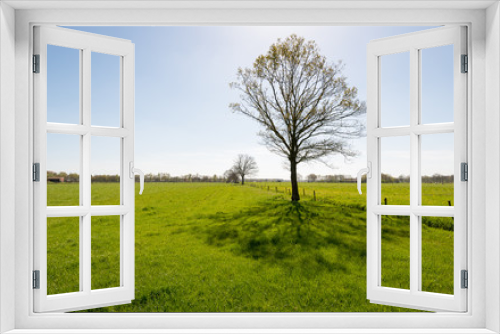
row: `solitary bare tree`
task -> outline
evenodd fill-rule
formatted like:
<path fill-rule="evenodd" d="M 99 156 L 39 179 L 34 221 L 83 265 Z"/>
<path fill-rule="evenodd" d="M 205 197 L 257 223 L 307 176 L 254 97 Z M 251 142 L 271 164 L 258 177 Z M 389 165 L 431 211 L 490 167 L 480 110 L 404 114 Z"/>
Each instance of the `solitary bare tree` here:
<path fill-rule="evenodd" d="M 252 175 L 253 175 L 258 172 L 258 168 L 256 162 L 254 158 L 248 155 L 246 155 L 240 154 L 236 159 L 232 168 L 230 169 L 236 173 L 241 179 L 241 184 L 244 185 L 245 180 L 245 176 Z"/>
<path fill-rule="evenodd" d="M 258 56 L 251 68 L 238 69 L 236 82 L 229 84 L 232 88 L 240 91 L 241 103 L 230 103 L 230 108 L 235 112 L 241 113 L 257 121 L 264 128 L 259 134 L 268 148 L 288 160 L 291 174 L 292 201 L 300 201 L 297 179 L 297 167 L 299 163 L 321 159 L 331 154 L 338 153 L 346 157 L 351 157 L 357 155 L 349 147 L 347 139 L 360 137 L 363 133 L 364 127 L 362 122 L 358 117 L 366 112 L 366 104 L 357 98 L 357 88 L 348 86 L 346 79 L 342 74 L 342 63 L 329 63 L 324 56 L 320 55 L 317 44 L 292 34 L 284 40 L 280 39 L 270 47 L 267 54 Z"/>

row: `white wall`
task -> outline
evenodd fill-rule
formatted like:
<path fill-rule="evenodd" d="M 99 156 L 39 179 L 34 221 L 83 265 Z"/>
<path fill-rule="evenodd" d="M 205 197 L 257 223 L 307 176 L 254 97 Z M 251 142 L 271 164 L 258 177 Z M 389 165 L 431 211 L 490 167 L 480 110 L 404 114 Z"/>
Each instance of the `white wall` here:
<path fill-rule="evenodd" d="M 499 114 L 500 100 L 500 65 L 499 61 L 500 51 L 500 8 L 498 2 L 487 9 L 486 18 L 486 65 L 487 71 L 485 96 L 486 106 L 486 136 L 487 140 L 485 144 L 486 156 L 485 172 L 488 179 L 486 186 L 486 211 L 487 215 L 486 234 L 486 254 L 496 257 L 497 261 L 487 261 L 486 266 L 486 309 L 486 327 L 496 332 L 500 332 L 499 316 L 500 312 L 500 287 L 497 281 L 490 278 L 500 276 L 500 247 L 498 240 L 500 233 L 500 175 L 499 171 L 500 161 L 500 153 L 499 149 L 500 139 L 500 118 Z"/>
<path fill-rule="evenodd" d="M 106 322 L 106 317 L 92 318 L 91 322 L 85 317 L 28 317 L 28 312 L 31 308 L 31 291 L 26 288 L 30 282 L 31 267 L 29 259 L 31 241 L 30 188 L 31 139 L 29 94 L 30 34 L 29 23 L 77 22 L 81 24 L 98 24 L 104 22 L 119 24 L 140 25 L 166 22 L 176 24 L 215 24 L 237 22 L 247 23 L 271 22 L 317 24 L 333 22 L 339 24 L 359 22 L 376 24 L 380 22 L 398 23 L 416 21 L 434 23 L 462 23 L 473 22 L 472 37 L 473 42 L 472 69 L 474 92 L 472 102 L 474 113 L 470 128 L 474 141 L 472 149 L 473 156 L 470 174 L 474 180 L 471 197 L 473 202 L 472 221 L 475 227 L 471 237 L 473 241 L 471 279 L 482 282 L 469 295 L 472 300 L 473 317 L 453 317 L 453 327 L 484 327 L 485 305 L 488 312 L 488 327 L 498 332 L 500 328 L 499 314 L 500 308 L 498 279 L 500 271 L 499 255 L 500 213 L 500 178 L 498 168 L 500 162 L 499 110 L 500 103 L 499 92 L 500 83 L 499 44 L 500 28 L 498 6 L 488 9 L 488 20 L 484 20 L 484 10 L 368 10 L 323 10 L 319 11 L 303 10 L 236 11 L 224 10 L 111 10 L 103 11 L 81 10 L 50 10 L 44 11 L 20 10 L 16 12 L 17 31 L 16 56 L 16 144 L 18 148 L 15 155 L 16 161 L 15 195 L 16 199 L 16 268 L 17 274 L 16 323 L 20 328 L 53 327 L 66 328 L 89 327 L 100 328 L 112 328 L 118 324 L 121 328 L 135 328 L 138 318 L 127 315 L 116 315 L 112 322 Z M 359 322 L 359 317 L 321 315 L 321 316 L 280 315 L 272 317 L 275 328 L 310 326 L 320 328 L 356 326 L 360 328 L 379 327 L 400 327 L 412 318 L 404 315 L 398 316 L 399 323 L 394 322 L 391 315 L 365 316 L 364 321 Z M 162 317 L 149 317 L 150 328 L 163 328 L 167 322 L 170 327 L 194 326 L 198 328 L 229 328 L 269 326 L 267 320 L 269 316 L 222 315 L 193 317 L 175 314 L 167 316 L 168 322 Z M 3 156 L 14 158 L 12 134 L 11 117 L 0 118 L 0 183 L 6 178 L 7 183 L 1 183 L 0 198 L 2 205 L 0 233 L 11 231 L 12 225 L 6 223 L 13 221 L 3 209 L 10 210 L 12 201 L 14 176 L 11 164 Z M 6 319 L 5 326 L 12 325 L 11 314 L 14 305 L 10 281 L 13 277 L 9 275 L 0 282 L 1 295 L 0 315 Z M 5 114 L 3 105 L 12 105 L 13 87 L 13 76 L 2 73 L 0 83 L 1 104 L 0 117 Z M 12 273 L 14 264 L 7 260 L 12 257 L 12 241 L 0 237 L 0 258 L 7 262 L 0 263 L 0 270 L 4 273 Z M 474 278 L 474 272 L 484 273 L 485 264 L 484 255 L 485 235 L 489 238 L 486 255 L 492 280 L 488 280 L 488 294 L 484 293 L 484 276 Z M 449 324 L 449 315 L 439 315 L 416 327 L 437 327 L 444 323 Z M 488 55 L 489 64 L 485 67 L 484 36 L 485 27 L 491 35 L 488 39 L 488 46 L 492 51 Z M 2 51 L 11 55 L 11 40 L 7 44 L 1 39 Z M 488 95 L 486 95 L 484 75 L 486 70 L 488 74 Z M 490 204 L 487 219 L 484 214 L 486 200 Z M 4 63 L 0 51 L 0 66 Z M 485 188 L 490 197 L 485 200 Z M 489 227 L 485 233 L 485 221 Z M 484 115 L 488 105 L 488 116 Z M 489 149 L 487 158 L 485 148 Z M 10 71 L 11 67 L 3 66 Z"/>
<path fill-rule="evenodd" d="M 0 270 L 1 274 L 0 279 L 0 333 L 14 328 L 14 305 L 15 299 L 14 288 L 15 284 L 14 277 L 15 270 L 13 257 L 4 254 L 14 254 L 15 248 L 12 236 L 14 232 L 15 212 L 14 198 L 15 190 L 15 148 L 14 144 L 15 136 L 15 106 L 14 102 L 15 92 L 14 78 L 15 62 L 15 11 L 9 6 L 4 3 L 0 3 L 0 123 Z"/>

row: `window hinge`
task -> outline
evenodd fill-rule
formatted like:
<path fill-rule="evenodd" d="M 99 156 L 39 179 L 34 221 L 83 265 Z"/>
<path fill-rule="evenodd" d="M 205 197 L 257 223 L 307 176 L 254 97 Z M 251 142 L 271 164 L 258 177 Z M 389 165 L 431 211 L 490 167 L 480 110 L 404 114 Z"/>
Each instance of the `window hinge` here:
<path fill-rule="evenodd" d="M 40 55 L 36 54 L 34 54 L 33 57 L 33 73 L 40 73 Z"/>
<path fill-rule="evenodd" d="M 463 289 L 467 289 L 468 287 L 468 271 L 466 270 L 461 270 L 461 288 Z"/>
<path fill-rule="evenodd" d="M 38 182 L 40 181 L 40 163 L 34 163 L 33 166 L 33 171 L 32 169 L 33 177 L 33 181 Z"/>
<path fill-rule="evenodd" d="M 462 54 L 461 57 L 461 73 L 468 73 L 468 55 Z"/>
<path fill-rule="evenodd" d="M 32 276 L 33 274 L 32 280 L 33 278 L 33 283 L 32 285 L 33 289 L 40 289 L 40 271 L 38 270 L 34 270 Z"/>
<path fill-rule="evenodd" d="M 461 163 L 461 181 L 468 181 L 468 164 L 466 163 Z"/>

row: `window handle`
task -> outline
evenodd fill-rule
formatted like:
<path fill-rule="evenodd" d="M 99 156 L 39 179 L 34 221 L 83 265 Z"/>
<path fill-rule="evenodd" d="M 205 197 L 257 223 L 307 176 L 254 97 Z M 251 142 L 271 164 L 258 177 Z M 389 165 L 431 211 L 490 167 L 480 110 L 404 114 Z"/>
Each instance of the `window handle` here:
<path fill-rule="evenodd" d="M 134 163 L 132 160 L 129 164 L 129 175 L 131 179 L 135 179 L 134 176 L 134 174 L 139 174 L 140 178 L 140 191 L 139 193 L 141 196 L 144 189 L 144 174 L 140 169 L 134 168 Z"/>
<path fill-rule="evenodd" d="M 357 187 L 359 194 L 362 194 L 361 187 L 361 182 L 362 176 L 363 174 L 367 174 L 367 178 L 371 178 L 371 162 L 368 162 L 367 164 L 367 168 L 364 168 L 360 170 L 357 174 Z"/>

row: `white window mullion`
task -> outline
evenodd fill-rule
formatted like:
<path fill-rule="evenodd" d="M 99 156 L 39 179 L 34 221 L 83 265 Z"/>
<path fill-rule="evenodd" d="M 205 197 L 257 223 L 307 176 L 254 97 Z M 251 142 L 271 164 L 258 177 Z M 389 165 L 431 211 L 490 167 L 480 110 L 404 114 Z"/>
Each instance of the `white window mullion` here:
<path fill-rule="evenodd" d="M 125 145 L 125 139 L 120 137 L 120 204 L 123 205 L 125 204 L 125 194 L 127 193 L 125 190 L 126 183 L 126 179 L 129 177 L 126 172 L 128 168 L 126 161 L 125 162 L 126 155 L 124 151 Z M 126 219 L 124 219 L 124 215 L 120 215 L 120 286 L 125 286 L 125 275 L 124 273 L 126 264 L 125 257 L 125 237 Z M 119 103 L 120 113 L 119 112 L 120 121 L 119 119 L 120 128 L 124 128 L 124 103 L 123 99 L 124 97 L 124 81 L 123 83 L 124 75 L 124 61 L 123 57 L 120 57 L 120 99 Z"/>
<path fill-rule="evenodd" d="M 380 196 L 380 182 L 379 169 L 380 165 L 379 152 L 379 146 L 380 139 L 374 135 L 374 130 L 377 129 L 380 123 L 380 117 L 378 113 L 367 113 L 367 160 L 371 163 L 372 173 L 372 177 L 367 179 L 367 241 L 367 294 L 369 295 L 376 290 L 380 283 L 380 220 L 378 215 L 373 209 L 380 204 L 379 200 Z M 367 86 L 367 94 L 370 98 L 367 102 L 369 110 L 380 108 L 380 95 L 379 91 L 380 77 L 379 72 L 380 60 L 378 56 L 369 52 L 367 59 L 367 70 L 368 80 L 378 82 L 377 84 Z"/>
<path fill-rule="evenodd" d="M 373 213 L 380 215 L 398 215 L 409 216 L 410 214 L 414 214 L 418 216 L 445 217 L 454 217 L 455 213 L 454 207 L 446 206 L 421 206 L 412 208 L 408 205 L 403 205 L 399 206 L 395 205 L 376 205 L 373 209 Z"/>
<path fill-rule="evenodd" d="M 122 151 L 122 198 L 122 205 L 131 210 L 121 217 L 121 238 L 122 242 L 121 253 L 121 284 L 128 292 L 129 299 L 134 299 L 135 293 L 134 289 L 135 281 L 135 257 L 134 253 L 135 237 L 135 176 L 130 177 L 130 163 L 134 161 L 134 126 L 135 122 L 134 109 L 135 102 L 133 91 L 134 91 L 135 73 L 134 69 L 135 57 L 133 52 L 121 58 L 121 93 L 120 97 L 121 109 L 121 126 L 128 134 L 121 139 Z"/>
<path fill-rule="evenodd" d="M 84 228 L 86 224 L 85 219 L 85 215 L 79 217 L 79 292 L 86 290 L 85 284 L 84 283 L 87 279 L 84 274 L 86 271 L 84 259 L 84 255 L 86 251 L 85 246 L 85 237 L 86 232 Z M 80 73 L 79 102 L 80 108 L 79 113 L 80 121 L 79 125 L 75 125 L 76 129 L 82 130 L 84 122 L 84 111 L 87 106 L 87 102 L 84 99 L 85 84 L 84 75 L 84 51 L 80 49 Z M 84 207 L 85 202 L 84 200 L 85 196 L 83 184 L 86 167 L 84 160 L 80 156 L 79 183 L 79 203 L 80 207 Z M 85 146 L 84 141 L 84 136 L 85 132 L 75 133 L 80 135 L 80 155 L 84 150 Z M 51 125 L 50 122 L 47 126 L 47 131 L 51 131 Z M 63 129 L 67 128 L 67 125 L 61 125 L 60 128 Z"/>
<path fill-rule="evenodd" d="M 467 120 L 466 116 L 467 96 L 467 75 L 456 73 L 458 78 L 454 79 L 460 84 L 456 84 L 454 88 L 454 105 L 456 110 L 455 115 L 461 115 L 454 118 L 455 130 L 454 136 L 455 176 L 454 184 L 455 192 L 455 221 L 462 221 L 466 222 L 468 213 L 466 206 L 458 206 L 457 203 L 463 202 L 467 202 L 467 188 L 468 182 L 461 181 L 461 162 L 468 163 L 467 148 Z M 467 255 L 467 227 L 464 223 L 464 228 L 455 229 L 454 234 L 454 243 L 455 255 L 454 261 L 455 265 L 454 269 L 455 275 L 454 290 L 456 297 L 461 295 L 464 300 L 467 298 L 467 289 L 461 289 L 461 270 L 468 270 Z M 461 55 L 467 54 L 467 43 L 459 43 L 466 39 L 466 28 L 461 27 L 459 35 L 456 38 L 454 50 L 455 68 L 460 68 L 460 63 Z M 469 165 L 469 181 L 471 174 L 470 169 L 474 167 Z M 471 66 L 472 62 L 469 61 L 469 67 L 468 71 L 471 72 Z M 473 274 L 469 272 L 469 281 Z"/>
<path fill-rule="evenodd" d="M 383 128 L 378 128 L 373 130 L 373 135 L 377 137 L 386 137 L 403 136 L 407 136 L 411 133 L 420 134 L 418 135 L 430 134 L 453 133 L 455 127 L 454 123 L 441 123 L 439 124 L 429 124 L 410 126 L 393 127 Z"/>
<path fill-rule="evenodd" d="M 118 137 L 124 137 L 130 134 L 130 131 L 122 128 L 99 127 L 93 126 L 95 127 L 73 124 L 47 123 L 47 129 L 46 127 L 48 133 L 68 134 L 77 135 L 84 135 L 89 133 L 95 136 Z"/>
<path fill-rule="evenodd" d="M 86 207 L 91 207 L 91 174 L 90 176 L 91 134 L 89 130 L 91 122 L 91 51 L 88 49 L 83 49 L 83 60 L 84 68 L 82 72 L 82 92 L 83 96 L 82 111 L 82 125 L 86 128 L 86 132 L 82 135 L 82 164 L 83 168 L 82 172 L 81 189 L 82 206 Z"/>
<path fill-rule="evenodd" d="M 420 289 L 419 281 L 420 273 L 420 234 L 419 217 L 414 214 L 413 210 L 419 203 L 420 172 L 419 163 L 419 136 L 414 131 L 419 122 L 419 96 L 418 92 L 419 80 L 419 63 L 418 50 L 413 47 L 410 51 L 410 126 L 411 130 L 410 134 L 410 206 L 411 210 L 410 219 L 410 289 L 411 293 L 417 293 Z"/>
<path fill-rule="evenodd" d="M 421 124 L 416 126 L 413 130 L 413 132 L 420 135 L 431 134 L 449 133 L 453 133 L 454 131 L 454 123 L 439 123 L 437 124 Z"/>
<path fill-rule="evenodd" d="M 39 244 L 34 249 L 33 257 L 35 269 L 40 270 L 40 289 L 34 291 L 34 298 L 35 304 L 39 304 L 47 294 L 47 220 L 46 216 L 47 204 L 47 183 L 46 179 L 47 171 L 46 165 L 47 161 L 47 132 L 46 128 L 47 112 L 47 86 L 43 84 L 47 79 L 47 49 L 45 40 L 38 30 L 34 30 L 34 53 L 39 54 L 40 60 L 40 73 L 33 77 L 34 86 L 33 90 L 34 96 L 34 103 L 40 107 L 34 113 L 34 151 L 33 159 L 40 164 L 40 181 L 33 184 L 34 200 L 33 198 L 34 210 L 33 226 L 34 228 L 34 235 L 38 236 Z"/>
<path fill-rule="evenodd" d="M 82 243 L 79 247 L 82 251 L 80 258 L 80 267 L 82 270 L 80 276 L 83 281 L 83 292 L 90 294 L 91 288 L 91 217 L 89 213 L 82 217 L 83 229 L 82 227 L 83 232 L 81 237 Z"/>
<path fill-rule="evenodd" d="M 82 163 L 83 167 L 82 174 L 82 180 L 80 180 L 80 186 L 82 190 L 82 203 L 85 208 L 90 208 L 91 204 L 91 163 L 90 159 L 91 155 L 91 135 L 89 129 L 91 122 L 91 50 L 87 48 L 83 50 L 82 92 L 83 96 L 82 111 L 82 124 L 88 131 L 82 137 Z M 83 232 L 81 248 L 82 252 L 80 259 L 83 271 L 81 275 L 83 279 L 83 292 L 90 294 L 91 288 L 91 216 L 90 211 L 87 211 L 82 220 L 83 226 Z"/>

